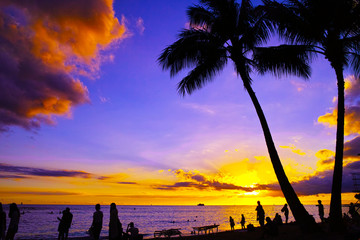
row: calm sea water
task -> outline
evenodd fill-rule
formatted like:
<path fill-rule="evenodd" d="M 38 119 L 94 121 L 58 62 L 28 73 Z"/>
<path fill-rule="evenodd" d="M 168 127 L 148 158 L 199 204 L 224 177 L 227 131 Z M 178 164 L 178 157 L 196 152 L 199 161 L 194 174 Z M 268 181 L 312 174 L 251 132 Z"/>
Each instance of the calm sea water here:
<path fill-rule="evenodd" d="M 216 224 L 219 224 L 219 231 L 230 230 L 229 216 L 233 217 L 236 224 L 235 229 L 241 228 L 240 225 L 241 214 L 244 214 L 247 224 L 251 223 L 257 226 L 255 206 L 137 206 L 117 206 L 119 213 L 119 218 L 125 228 L 129 222 L 134 222 L 146 239 L 152 237 L 155 230 L 175 228 L 181 228 L 183 235 L 188 235 L 192 231 L 192 227 Z M 61 217 L 61 212 L 68 206 L 73 214 L 73 223 L 70 230 L 69 237 L 78 237 L 87 236 L 86 232 L 90 227 L 92 220 L 92 215 L 95 210 L 93 205 L 18 205 L 22 214 L 20 219 L 19 230 L 16 235 L 16 239 L 53 239 L 57 238 L 57 233 L 58 222 L 57 217 Z M 109 206 L 102 206 L 102 210 L 104 214 L 103 228 L 100 236 L 108 236 L 109 210 Z M 273 218 L 276 213 L 281 213 L 282 206 L 263 206 L 267 216 Z M 316 221 L 320 221 L 317 208 L 314 204 L 305 206 L 309 213 L 315 217 Z M 329 206 L 325 206 L 325 216 L 328 216 Z M 290 211 L 289 221 L 294 221 Z M 8 206 L 5 205 L 5 210 L 8 214 Z M 348 209 L 344 207 L 343 211 L 346 213 Z M 9 223 L 9 219 L 7 219 L 7 224 Z"/>

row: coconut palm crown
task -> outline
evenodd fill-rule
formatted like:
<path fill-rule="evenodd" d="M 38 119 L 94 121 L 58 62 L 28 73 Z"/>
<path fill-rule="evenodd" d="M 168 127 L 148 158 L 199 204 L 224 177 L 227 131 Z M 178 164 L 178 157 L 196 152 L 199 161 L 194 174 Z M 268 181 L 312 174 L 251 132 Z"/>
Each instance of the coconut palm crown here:
<path fill-rule="evenodd" d="M 335 71 L 337 80 L 338 94 L 336 142 L 335 161 L 331 193 L 330 216 L 331 230 L 341 230 L 342 226 L 341 192 L 343 163 L 344 133 L 345 100 L 344 91 L 344 76 L 343 71 L 347 68 L 351 70 L 357 78 L 360 74 L 360 4 L 358 0 L 289 0 L 284 3 L 279 3 L 275 1 L 264 0 L 264 9 L 267 13 L 268 19 L 272 20 L 274 24 L 274 29 L 278 31 L 279 35 L 294 47 L 301 48 L 311 54 L 321 54 L 328 60 L 331 66 Z"/>
<path fill-rule="evenodd" d="M 207 83 L 213 80 L 216 75 L 225 67 L 229 60 L 233 62 L 236 72 L 241 79 L 253 103 L 260 121 L 268 150 L 273 167 L 282 191 L 296 220 L 305 231 L 312 231 L 316 228 L 314 220 L 309 215 L 299 200 L 284 171 L 276 149 L 264 114 L 256 96 L 251 86 L 252 80 L 250 76 L 251 71 L 258 70 L 261 74 L 270 71 L 278 75 L 291 74 L 307 78 L 310 74 L 309 61 L 309 56 L 295 48 L 288 47 L 288 51 L 292 57 L 292 61 L 285 61 L 284 57 L 276 57 L 270 64 L 269 57 L 264 54 L 255 57 L 256 48 L 268 40 L 270 32 L 269 26 L 271 26 L 262 16 L 261 12 L 253 7 L 250 0 L 243 0 L 240 4 L 233 0 L 201 0 L 200 4 L 189 7 L 187 13 L 191 27 L 180 32 L 178 40 L 164 49 L 158 59 L 164 70 L 169 70 L 172 77 L 188 67 L 192 70 L 178 83 L 178 92 L 182 95 L 190 94 L 197 89 L 201 88 Z M 262 67 L 258 64 L 262 58 Z"/>

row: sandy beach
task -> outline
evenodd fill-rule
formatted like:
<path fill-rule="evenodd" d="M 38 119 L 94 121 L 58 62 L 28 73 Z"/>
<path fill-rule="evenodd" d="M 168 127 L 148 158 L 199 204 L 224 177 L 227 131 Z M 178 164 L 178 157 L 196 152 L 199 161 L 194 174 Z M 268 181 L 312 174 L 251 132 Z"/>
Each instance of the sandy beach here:
<path fill-rule="evenodd" d="M 261 228 L 257 227 L 254 231 L 250 232 L 246 230 L 223 231 L 215 233 L 208 234 L 192 235 L 186 235 L 179 237 L 171 237 L 172 240 L 258 240 L 262 239 L 281 240 L 358 240 L 360 235 L 360 231 L 356 232 L 350 232 L 342 234 L 329 232 L 329 228 L 328 224 L 319 224 L 321 230 L 319 233 L 307 234 L 303 234 L 299 229 L 298 225 L 294 224 L 289 224 L 285 225 L 279 226 L 279 235 L 276 237 L 267 237 L 263 238 L 263 232 Z M 74 240 L 79 240 L 92 239 L 88 237 L 82 237 L 80 238 L 68 238 Z M 169 239 L 163 237 L 161 238 L 150 238 L 149 240 Z M 100 239 L 109 239 L 104 236 Z"/>

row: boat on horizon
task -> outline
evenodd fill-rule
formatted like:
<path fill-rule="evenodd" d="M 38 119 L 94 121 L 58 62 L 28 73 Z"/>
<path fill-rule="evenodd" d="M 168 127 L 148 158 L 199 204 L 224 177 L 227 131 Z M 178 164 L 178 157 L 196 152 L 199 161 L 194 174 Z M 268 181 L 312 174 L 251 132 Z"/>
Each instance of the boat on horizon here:
<path fill-rule="evenodd" d="M 200 203 L 196 206 L 206 206 L 202 203 Z"/>

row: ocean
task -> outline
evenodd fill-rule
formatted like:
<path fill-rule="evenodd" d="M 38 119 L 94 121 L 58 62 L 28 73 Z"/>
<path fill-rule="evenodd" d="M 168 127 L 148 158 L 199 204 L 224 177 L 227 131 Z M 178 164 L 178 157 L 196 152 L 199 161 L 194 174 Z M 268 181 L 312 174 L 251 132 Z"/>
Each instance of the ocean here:
<path fill-rule="evenodd" d="M 230 230 L 229 219 L 229 215 L 234 218 L 236 224 L 235 229 L 240 229 L 241 214 L 245 214 L 246 224 L 252 223 L 255 227 L 259 225 L 256 219 L 255 205 L 247 206 L 242 205 L 230 206 L 142 206 L 136 205 L 132 206 L 128 205 L 124 206 L 117 206 L 120 220 L 125 230 L 129 222 L 134 222 L 141 234 L 144 234 L 144 238 L 148 238 L 153 237 L 153 232 L 157 230 L 176 228 L 181 228 L 182 235 L 189 235 L 193 227 L 216 224 L 219 224 L 219 231 Z M 18 233 L 16 235 L 15 239 L 56 239 L 58 234 L 57 230 L 59 221 L 56 219 L 62 216 L 61 211 L 68 207 L 70 208 L 73 215 L 73 222 L 69 232 L 69 237 L 80 237 L 87 236 L 86 232 L 89 228 L 92 222 L 92 215 L 95 210 L 93 205 L 17 205 L 22 213 L 20 220 Z M 263 205 L 266 215 L 273 219 L 276 213 L 280 213 L 284 221 L 284 217 L 281 211 L 282 205 Z M 109 206 L 101 206 L 104 216 L 101 236 L 108 236 L 109 211 Z M 314 216 L 316 221 L 320 221 L 318 214 L 318 208 L 314 205 L 306 205 L 305 207 L 309 213 Z M 328 217 L 329 206 L 324 204 L 325 210 L 325 217 Z M 289 222 L 294 220 L 290 210 L 289 218 Z M 3 205 L 5 210 L 8 214 L 8 205 Z M 347 212 L 348 208 L 344 206 L 342 212 Z M 9 223 L 9 218 L 7 218 L 7 226 Z"/>

